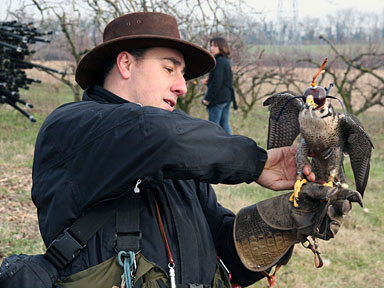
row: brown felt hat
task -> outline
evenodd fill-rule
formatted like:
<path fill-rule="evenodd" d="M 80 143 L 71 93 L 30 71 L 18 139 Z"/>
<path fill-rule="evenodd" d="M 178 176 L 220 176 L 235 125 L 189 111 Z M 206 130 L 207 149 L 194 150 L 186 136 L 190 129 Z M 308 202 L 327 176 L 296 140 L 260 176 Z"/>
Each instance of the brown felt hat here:
<path fill-rule="evenodd" d="M 76 71 L 76 81 L 83 89 L 96 84 L 100 84 L 102 80 L 104 63 L 108 57 L 125 50 L 142 48 L 159 47 L 166 47 L 178 50 L 184 55 L 186 66 L 185 79 L 188 80 L 198 77 L 210 71 L 215 65 L 215 59 L 207 50 L 192 43 L 180 39 L 176 18 L 167 14 L 152 12 L 140 12 L 123 15 L 115 19 L 106 26 L 103 36 L 103 42 L 87 53 L 81 60 Z"/>

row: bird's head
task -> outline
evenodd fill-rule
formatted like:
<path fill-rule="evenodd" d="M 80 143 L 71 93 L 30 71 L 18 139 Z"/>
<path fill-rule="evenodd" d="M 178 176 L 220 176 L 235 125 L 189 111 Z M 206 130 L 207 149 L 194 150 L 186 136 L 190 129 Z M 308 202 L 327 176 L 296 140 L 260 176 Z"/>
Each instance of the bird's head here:
<path fill-rule="evenodd" d="M 295 99 L 300 98 L 302 99 L 304 103 L 302 113 L 313 118 L 313 116 L 319 118 L 323 118 L 329 115 L 334 115 L 335 111 L 332 106 L 330 101 L 327 101 L 327 98 L 335 99 L 339 101 L 343 109 L 345 115 L 344 106 L 341 100 L 333 96 L 329 96 L 328 94 L 333 85 L 331 82 L 328 88 L 324 88 L 316 85 L 316 79 L 320 74 L 324 72 L 323 68 L 327 62 L 327 58 L 326 57 L 318 71 L 314 76 L 312 82 L 311 87 L 307 88 L 301 96 L 295 96 L 287 100 L 282 107 L 279 112 L 275 120 L 278 121 L 284 110 L 287 107 L 288 103 Z"/>
<path fill-rule="evenodd" d="M 326 101 L 326 91 L 323 87 L 319 86 L 313 86 L 315 87 L 310 87 L 306 89 L 303 95 L 303 101 L 305 102 L 306 108 L 310 108 L 313 110 L 317 110 L 321 108 L 325 105 Z"/>
<path fill-rule="evenodd" d="M 311 87 L 307 88 L 304 92 L 302 96 L 303 102 L 304 100 L 306 110 L 313 111 L 319 111 L 320 109 L 320 114 L 327 113 L 328 108 L 327 101 L 327 93 L 326 89 L 320 86 L 317 86 L 316 82 L 316 78 L 322 73 L 325 71 L 323 69 L 327 61 L 326 57 L 320 68 L 316 74 L 314 75 L 312 80 Z"/>

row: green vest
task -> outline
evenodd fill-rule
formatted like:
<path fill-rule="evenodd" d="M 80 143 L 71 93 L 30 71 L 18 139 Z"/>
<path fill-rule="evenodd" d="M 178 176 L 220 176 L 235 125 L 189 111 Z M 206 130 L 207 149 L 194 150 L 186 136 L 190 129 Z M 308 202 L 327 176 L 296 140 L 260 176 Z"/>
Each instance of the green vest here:
<path fill-rule="evenodd" d="M 115 256 L 97 265 L 77 273 L 68 277 L 62 281 L 59 281 L 55 284 L 63 288 L 82 288 L 86 287 L 101 288 L 121 288 L 123 269 L 119 264 L 116 256 Z M 170 287 L 169 277 L 165 271 L 157 265 L 149 261 L 143 256 L 143 255 L 140 254 L 136 255 L 137 268 L 134 280 L 134 287 L 149 288 L 162 288 L 159 283 L 160 282 L 164 283 L 167 287 Z M 218 261 L 218 264 L 214 278 L 212 288 L 231 288 L 231 284 L 226 272 Z"/>

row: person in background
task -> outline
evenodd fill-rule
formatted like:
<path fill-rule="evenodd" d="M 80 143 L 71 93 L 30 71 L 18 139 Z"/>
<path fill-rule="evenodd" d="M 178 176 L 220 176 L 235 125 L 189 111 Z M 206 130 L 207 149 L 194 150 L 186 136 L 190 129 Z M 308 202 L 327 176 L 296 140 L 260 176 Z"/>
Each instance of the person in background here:
<path fill-rule="evenodd" d="M 215 58 L 216 62 L 216 67 L 210 71 L 209 76 L 206 82 L 208 89 L 202 102 L 207 108 L 209 116 L 209 120 L 221 126 L 227 133 L 231 134 L 231 131 L 229 121 L 230 110 L 233 92 L 233 74 L 229 57 L 231 52 L 227 41 L 221 37 L 215 37 L 210 40 L 210 51 Z"/>

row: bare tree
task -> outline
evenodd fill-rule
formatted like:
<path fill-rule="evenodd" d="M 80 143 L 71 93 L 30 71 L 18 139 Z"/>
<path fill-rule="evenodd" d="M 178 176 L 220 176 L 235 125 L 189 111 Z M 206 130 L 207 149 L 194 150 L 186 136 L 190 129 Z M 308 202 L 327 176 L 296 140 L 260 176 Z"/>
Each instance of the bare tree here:
<path fill-rule="evenodd" d="M 187 82 L 187 93 L 181 97 L 179 97 L 177 103 L 177 107 L 184 111 L 185 113 L 189 114 L 192 107 L 195 103 L 202 99 L 205 93 L 205 88 L 202 84 L 201 86 L 199 79 L 195 79 Z"/>
<path fill-rule="evenodd" d="M 21 15 L 25 15 L 27 8 L 33 7 L 39 12 L 41 25 L 48 26 L 48 23 L 59 23 L 60 32 L 65 41 L 61 50 L 70 52 L 70 57 L 65 67 L 66 76 L 60 77 L 50 74 L 55 78 L 71 88 L 75 101 L 80 100 L 81 89 L 74 81 L 74 74 L 81 57 L 88 51 L 101 41 L 102 32 L 106 24 L 111 20 L 126 13 L 138 11 L 154 11 L 167 13 L 173 15 L 177 18 L 182 38 L 196 43 L 205 46 L 211 34 L 218 33 L 226 33 L 230 34 L 233 27 L 228 19 L 230 18 L 228 11 L 241 11 L 244 0 L 137 0 L 126 1 L 120 0 L 70 0 L 25 0 L 19 10 L 24 13 L 14 13 Z M 188 110 L 187 106 L 202 93 L 196 90 L 193 83 L 187 83 L 191 90 L 186 96 L 181 106 Z"/>
<path fill-rule="evenodd" d="M 61 0 L 57 1 L 39 0 L 28 0 L 23 2 L 14 15 L 20 21 L 24 20 L 24 16 L 28 14 L 27 10 L 29 11 L 31 7 L 35 8 L 40 16 L 40 27 L 47 27 L 48 29 L 57 28 L 54 32 L 56 33 L 60 32 L 60 36 L 55 39 L 59 39 L 61 46 L 56 48 L 57 50 L 56 54 L 64 54 L 66 61 L 64 66 L 59 69 L 66 73 L 60 76 L 56 74 L 48 71 L 44 71 L 70 88 L 73 93 L 75 102 L 76 101 L 80 100 L 81 93 L 81 89 L 74 81 L 74 76 L 77 64 L 78 64 L 82 56 L 86 53 L 88 48 L 85 42 L 87 42 L 89 38 L 86 30 L 87 24 L 83 19 L 81 11 L 74 1 L 70 2 Z"/>
<path fill-rule="evenodd" d="M 371 107 L 378 106 L 384 107 L 384 78 L 381 70 L 384 64 L 384 53 L 377 52 L 371 47 L 371 51 L 357 53 L 357 55 L 348 55 L 339 51 L 333 43 L 323 36 L 319 37 L 328 44 L 336 55 L 324 69 L 331 77 L 338 94 L 342 97 L 347 112 L 353 114 L 357 115 L 362 113 Z M 311 59 L 302 60 L 320 67 L 320 63 L 316 62 Z"/>

